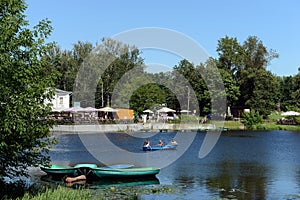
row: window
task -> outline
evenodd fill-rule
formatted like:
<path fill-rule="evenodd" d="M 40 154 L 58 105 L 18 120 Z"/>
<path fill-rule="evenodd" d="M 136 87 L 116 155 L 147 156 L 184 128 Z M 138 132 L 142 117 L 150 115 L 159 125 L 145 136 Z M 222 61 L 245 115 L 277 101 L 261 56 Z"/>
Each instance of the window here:
<path fill-rule="evenodd" d="M 62 105 L 63 105 L 63 97 L 59 97 L 59 104 Z"/>

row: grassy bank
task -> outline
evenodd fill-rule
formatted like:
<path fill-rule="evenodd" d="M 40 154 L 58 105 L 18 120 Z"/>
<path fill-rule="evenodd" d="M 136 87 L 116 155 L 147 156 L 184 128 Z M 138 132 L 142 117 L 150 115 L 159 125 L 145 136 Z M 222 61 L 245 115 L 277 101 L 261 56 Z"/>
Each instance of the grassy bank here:
<path fill-rule="evenodd" d="M 282 125 L 275 123 L 277 122 L 271 121 L 265 121 L 261 124 L 257 125 L 255 130 L 285 130 L 296 131 L 300 131 L 300 125 Z M 240 121 L 225 121 L 224 123 L 224 127 L 228 128 L 231 130 L 246 130 L 244 127 L 243 123 Z M 218 122 L 212 122 L 210 123 L 215 123 L 217 127 L 218 126 Z"/>
<path fill-rule="evenodd" d="M 25 195 L 17 200 L 44 200 L 48 199 L 55 200 L 63 200 L 61 199 L 68 200 L 80 199 L 84 200 L 88 199 L 92 199 L 92 191 L 90 190 L 86 190 L 82 189 L 76 190 L 68 188 L 60 187 L 60 186 L 55 189 L 53 188 L 48 188 L 43 192 L 39 192 L 36 194 L 25 193 Z"/>
<path fill-rule="evenodd" d="M 171 186 L 165 186 L 159 185 L 161 186 L 143 187 L 115 187 L 113 186 L 101 189 L 92 190 L 88 188 L 87 189 L 83 188 L 75 189 L 59 186 L 56 188 L 46 187 L 45 191 L 41 191 L 35 194 L 29 193 L 24 193 L 26 194 L 22 197 L 16 199 L 20 200 L 50 200 L 48 199 L 55 200 L 72 200 L 76 199 L 87 200 L 93 199 L 114 200 L 125 199 L 129 200 L 134 199 L 139 199 L 139 195 L 144 195 L 167 194 L 174 194 L 180 192 L 175 187 Z"/>
<path fill-rule="evenodd" d="M 296 131 L 300 131 L 300 125 L 280 125 L 275 122 L 264 122 L 261 126 L 263 130 L 285 130 Z"/>

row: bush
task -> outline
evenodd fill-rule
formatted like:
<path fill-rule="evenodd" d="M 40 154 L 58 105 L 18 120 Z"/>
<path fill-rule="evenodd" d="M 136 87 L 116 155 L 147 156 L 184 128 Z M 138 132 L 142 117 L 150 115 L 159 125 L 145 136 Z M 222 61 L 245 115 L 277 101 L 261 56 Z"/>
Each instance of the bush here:
<path fill-rule="evenodd" d="M 300 125 L 300 116 L 294 118 L 297 125 Z"/>
<path fill-rule="evenodd" d="M 242 116 L 242 117 L 244 120 L 244 124 L 247 129 L 257 129 L 262 122 L 262 118 L 259 114 L 259 113 L 254 110 L 251 110 L 251 112 L 244 112 Z"/>

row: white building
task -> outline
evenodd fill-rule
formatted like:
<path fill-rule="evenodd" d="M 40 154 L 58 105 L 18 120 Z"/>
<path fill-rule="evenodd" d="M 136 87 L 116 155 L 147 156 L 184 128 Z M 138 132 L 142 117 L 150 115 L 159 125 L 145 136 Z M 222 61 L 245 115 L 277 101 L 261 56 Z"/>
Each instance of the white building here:
<path fill-rule="evenodd" d="M 55 89 L 55 94 L 53 99 L 49 102 L 44 102 L 47 103 L 51 103 L 52 105 L 52 110 L 55 111 L 60 111 L 62 110 L 70 107 L 70 94 L 71 96 L 72 92 L 70 92 L 58 89 Z"/>

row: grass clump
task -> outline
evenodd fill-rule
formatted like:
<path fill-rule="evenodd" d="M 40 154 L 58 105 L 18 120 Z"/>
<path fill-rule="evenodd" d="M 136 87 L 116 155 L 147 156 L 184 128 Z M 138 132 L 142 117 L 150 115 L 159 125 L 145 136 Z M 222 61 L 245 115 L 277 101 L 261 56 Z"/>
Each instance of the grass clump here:
<path fill-rule="evenodd" d="M 124 199 L 128 200 L 135 199 L 140 199 L 140 195 L 146 195 L 169 194 L 173 194 L 179 192 L 172 186 L 161 186 L 155 187 L 157 186 L 149 187 L 118 187 L 112 186 L 104 188 L 98 189 L 92 187 L 90 188 L 85 188 L 83 187 L 75 189 L 62 186 L 55 187 L 47 187 L 43 191 L 41 190 L 35 193 L 28 193 L 30 192 L 25 193 L 23 197 L 15 198 L 18 200 L 50 200 L 48 199 L 55 200 L 72 200 L 76 199 L 85 200 L 91 199 L 112 200 L 117 200 Z M 5 198 L 8 199 L 10 198 Z"/>
<path fill-rule="evenodd" d="M 92 197 L 92 191 L 88 190 L 81 189 L 75 190 L 73 189 L 60 186 L 56 187 L 58 188 L 46 188 L 44 192 L 39 192 L 35 194 L 25 193 L 23 197 L 17 198 L 19 200 L 44 200 L 48 199 L 55 200 L 70 200 L 79 199 L 84 200 L 91 199 Z"/>

